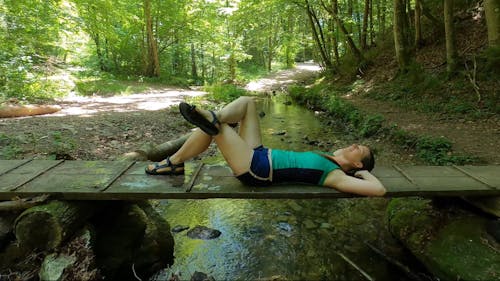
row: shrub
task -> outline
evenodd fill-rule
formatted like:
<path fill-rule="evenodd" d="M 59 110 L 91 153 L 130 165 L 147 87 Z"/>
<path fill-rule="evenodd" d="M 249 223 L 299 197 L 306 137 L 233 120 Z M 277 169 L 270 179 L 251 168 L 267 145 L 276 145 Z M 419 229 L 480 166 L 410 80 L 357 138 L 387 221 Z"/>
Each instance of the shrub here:
<path fill-rule="evenodd" d="M 244 89 L 243 89 L 231 84 L 216 84 L 212 85 L 203 87 L 205 88 L 203 89 L 209 93 L 209 98 L 216 101 L 229 102 L 230 102 L 241 96 L 245 95 L 248 92 Z"/>

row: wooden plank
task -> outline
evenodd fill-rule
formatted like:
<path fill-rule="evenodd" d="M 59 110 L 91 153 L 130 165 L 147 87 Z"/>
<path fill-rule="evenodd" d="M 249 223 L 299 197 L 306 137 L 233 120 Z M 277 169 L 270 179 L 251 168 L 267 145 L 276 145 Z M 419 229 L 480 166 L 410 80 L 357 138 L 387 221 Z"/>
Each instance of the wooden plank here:
<path fill-rule="evenodd" d="M 33 160 L 32 157 L 31 159 L 19 160 L 0 160 L 0 176 L 10 172 L 29 162 Z"/>
<path fill-rule="evenodd" d="M 199 176 L 194 180 L 191 192 L 185 192 L 186 184 L 193 180 L 192 176 L 198 166 L 195 162 L 186 163 L 186 176 L 153 176 L 144 174 L 144 169 L 148 162 L 135 163 L 114 161 L 68 161 L 27 183 L 14 192 L 7 190 L 32 178 L 58 162 L 56 161 L 35 160 L 0 176 L 0 199 L 9 199 L 15 196 L 23 197 L 49 193 L 54 198 L 70 200 L 134 200 L 158 198 L 187 199 L 222 198 L 247 198 L 266 199 L 289 198 L 338 198 L 357 197 L 357 195 L 338 192 L 331 188 L 297 184 L 283 184 L 270 187 L 250 187 L 242 185 L 233 175 L 228 166 L 206 165 L 199 171 Z M 500 196 L 500 190 L 491 188 L 487 185 L 498 186 L 500 179 L 500 166 L 460 166 L 467 174 L 453 167 L 411 166 L 398 166 L 398 169 L 391 167 L 377 167 L 373 172 L 387 188 L 387 197 L 413 196 Z M 22 162 L 4 162 L 9 160 L 4 160 L 2 165 L 11 167 Z M 99 190 L 109 186 L 103 193 Z"/>
<path fill-rule="evenodd" d="M 500 189 L 500 169 L 496 166 L 473 166 L 467 165 L 469 166 L 459 166 L 457 167 L 469 173 L 473 176 L 479 179 L 491 187 L 495 188 L 496 189 Z"/>
<path fill-rule="evenodd" d="M 44 193 L 60 193 L 64 192 L 68 193 L 75 192 L 97 192 L 110 184 L 117 174 L 121 174 L 122 170 L 129 166 L 131 162 L 113 161 L 67 161 L 46 173 L 20 188 L 19 191 L 27 194 L 31 193 L 35 194 Z"/>
<path fill-rule="evenodd" d="M 56 160 L 34 160 L 26 164 L 1 176 L 0 177 L 0 191 L 6 191 L 16 187 L 32 178 L 36 175 L 43 171 L 60 162 Z"/>

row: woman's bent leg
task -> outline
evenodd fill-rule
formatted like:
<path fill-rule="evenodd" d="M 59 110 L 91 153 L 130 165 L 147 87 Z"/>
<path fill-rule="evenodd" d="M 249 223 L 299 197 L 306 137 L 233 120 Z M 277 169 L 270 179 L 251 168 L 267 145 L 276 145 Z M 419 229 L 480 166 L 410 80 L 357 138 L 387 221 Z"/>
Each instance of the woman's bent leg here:
<path fill-rule="evenodd" d="M 169 157 L 170 162 L 173 164 L 177 164 L 182 163 L 200 154 L 206 150 L 209 146 L 212 140 L 212 137 L 202 131 L 198 128 L 193 131 L 191 135 L 181 147 L 178 151 Z"/>
<path fill-rule="evenodd" d="M 217 113 L 218 118 L 221 123 L 235 123 L 240 122 L 239 134 L 244 141 L 247 142 L 250 148 L 254 148 L 262 145 L 260 125 L 256 108 L 255 102 L 252 97 L 243 96 L 230 103 Z"/>
<path fill-rule="evenodd" d="M 230 167 L 235 175 L 240 175 L 249 171 L 252 159 L 253 153 L 253 149 L 249 146 L 247 142 L 240 137 L 229 125 L 225 124 L 221 124 L 219 134 L 214 137 L 218 147 Z"/>

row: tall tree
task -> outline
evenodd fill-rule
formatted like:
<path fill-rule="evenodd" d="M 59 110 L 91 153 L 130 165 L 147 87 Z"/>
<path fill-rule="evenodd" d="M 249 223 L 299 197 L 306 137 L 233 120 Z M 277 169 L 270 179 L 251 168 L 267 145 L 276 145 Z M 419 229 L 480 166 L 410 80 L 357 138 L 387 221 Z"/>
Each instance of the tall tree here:
<path fill-rule="evenodd" d="M 345 25 L 340 16 L 339 10 L 338 7 L 338 0 L 332 0 L 331 5 L 331 7 L 329 7 L 325 4 L 323 0 L 321 0 L 321 4 L 328 13 L 334 18 L 338 28 L 340 29 L 346 38 L 349 48 L 358 62 L 362 62 L 366 60 L 365 59 L 363 55 L 356 45 L 352 37 L 350 31 L 349 33 Z"/>
<path fill-rule="evenodd" d="M 407 72 L 408 68 L 410 64 L 411 54 L 409 39 L 409 27 L 407 22 L 407 18 L 405 0 L 394 0 L 394 18 L 393 23 L 394 39 L 396 55 L 400 72 Z"/>
<path fill-rule="evenodd" d="M 422 39 L 421 20 L 422 8 L 421 4 L 421 0 L 415 0 L 415 45 L 417 49 L 421 47 L 423 42 Z"/>
<path fill-rule="evenodd" d="M 500 1 L 496 0 L 485 0 L 484 5 L 485 3 L 485 10 L 488 32 L 488 39 L 490 47 L 500 47 Z"/>
<path fill-rule="evenodd" d="M 444 0 L 444 13 L 445 31 L 446 37 L 447 71 L 450 73 L 456 71 L 457 61 L 458 56 L 455 41 L 454 18 L 454 0 Z"/>
<path fill-rule="evenodd" d="M 153 23 L 151 15 L 151 0 L 144 0 L 143 4 L 145 23 L 147 47 L 147 54 L 145 71 L 145 75 L 149 77 L 158 77 L 160 74 L 160 66 L 158 52 L 157 42 L 153 32 Z"/>
<path fill-rule="evenodd" d="M 307 13 L 312 30 L 315 42 L 316 42 L 322 59 L 324 64 L 327 69 L 332 69 L 333 65 L 328 51 L 326 48 L 327 45 L 325 39 L 321 23 L 316 15 L 316 13 L 311 5 L 308 0 L 305 0 L 307 11 Z"/>
<path fill-rule="evenodd" d="M 364 3 L 364 8 L 363 19 L 361 35 L 361 40 L 360 44 L 362 50 L 367 49 L 367 39 L 368 25 L 370 10 L 370 0 L 365 0 Z"/>

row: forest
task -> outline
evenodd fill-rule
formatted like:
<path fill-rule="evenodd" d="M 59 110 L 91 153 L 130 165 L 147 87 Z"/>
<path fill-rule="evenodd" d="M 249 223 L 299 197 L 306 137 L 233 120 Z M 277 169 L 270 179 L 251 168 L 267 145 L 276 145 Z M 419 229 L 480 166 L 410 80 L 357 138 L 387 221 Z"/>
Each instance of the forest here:
<path fill-rule="evenodd" d="M 75 174 L 64 175 L 81 182 L 105 171 L 120 170 L 118 178 L 104 173 L 100 179 L 74 188 L 94 188 L 109 180 L 105 190 L 132 166 L 136 177 L 161 182 L 144 172 L 145 161 L 159 161 L 173 154 L 186 140 L 192 127 L 179 114 L 177 106 L 182 100 L 216 110 L 244 94 L 255 98 L 264 141 L 281 148 L 303 150 L 333 150 L 360 142 L 374 150 L 377 167 L 430 165 L 454 174 L 465 165 L 499 167 L 498 138 L 500 131 L 500 0 L 49 0 L 0 0 L 0 192 L 35 186 L 37 182 L 15 169 L 39 165 L 36 176 L 50 176 L 49 170 L 74 165 Z M 497 280 L 500 275 L 500 205 L 497 182 L 486 183 L 492 196 L 382 198 L 254 200 L 226 199 L 205 200 L 91 201 L 54 200 L 46 196 L 0 201 L 0 280 L 302 280 Z M 213 142 L 202 155 L 185 163 L 189 175 L 195 164 L 224 166 L 224 159 Z M 219 189 L 217 176 L 206 173 L 195 188 Z M 194 230 L 213 241 L 197 240 Z M 475 184 L 486 182 L 480 177 L 472 177 Z"/>
<path fill-rule="evenodd" d="M 343 77 L 350 81 L 364 74 L 383 52 L 396 60 L 398 73 L 420 74 L 421 70 L 440 78 L 442 65 L 446 70 L 446 78 L 457 74 L 462 85 L 477 102 L 474 106 L 487 106 L 495 112 L 496 94 L 483 98 L 478 85 L 480 80 L 485 80 L 485 87 L 491 87 L 489 72 L 497 73 L 499 36 L 498 2 L 491 0 L 484 1 L 366 0 L 321 0 L 287 1 L 283 0 L 201 1 L 190 0 L 160 1 L 4 1 L 0 7 L 1 40 L 0 51 L 0 101 L 5 102 L 11 99 L 26 102 L 63 96 L 72 90 L 84 95 L 92 94 L 108 80 L 152 81 L 176 85 L 204 85 L 218 83 L 242 83 L 260 73 L 293 66 L 295 62 L 313 60 L 321 64 L 326 75 L 332 79 Z M 425 46 L 435 46 L 435 52 L 440 41 L 447 47 L 439 60 L 427 51 Z M 485 33 L 487 25 L 488 42 L 478 36 Z M 466 45 L 461 36 L 470 36 Z M 418 80 L 430 80 L 425 77 L 417 77 Z"/>

